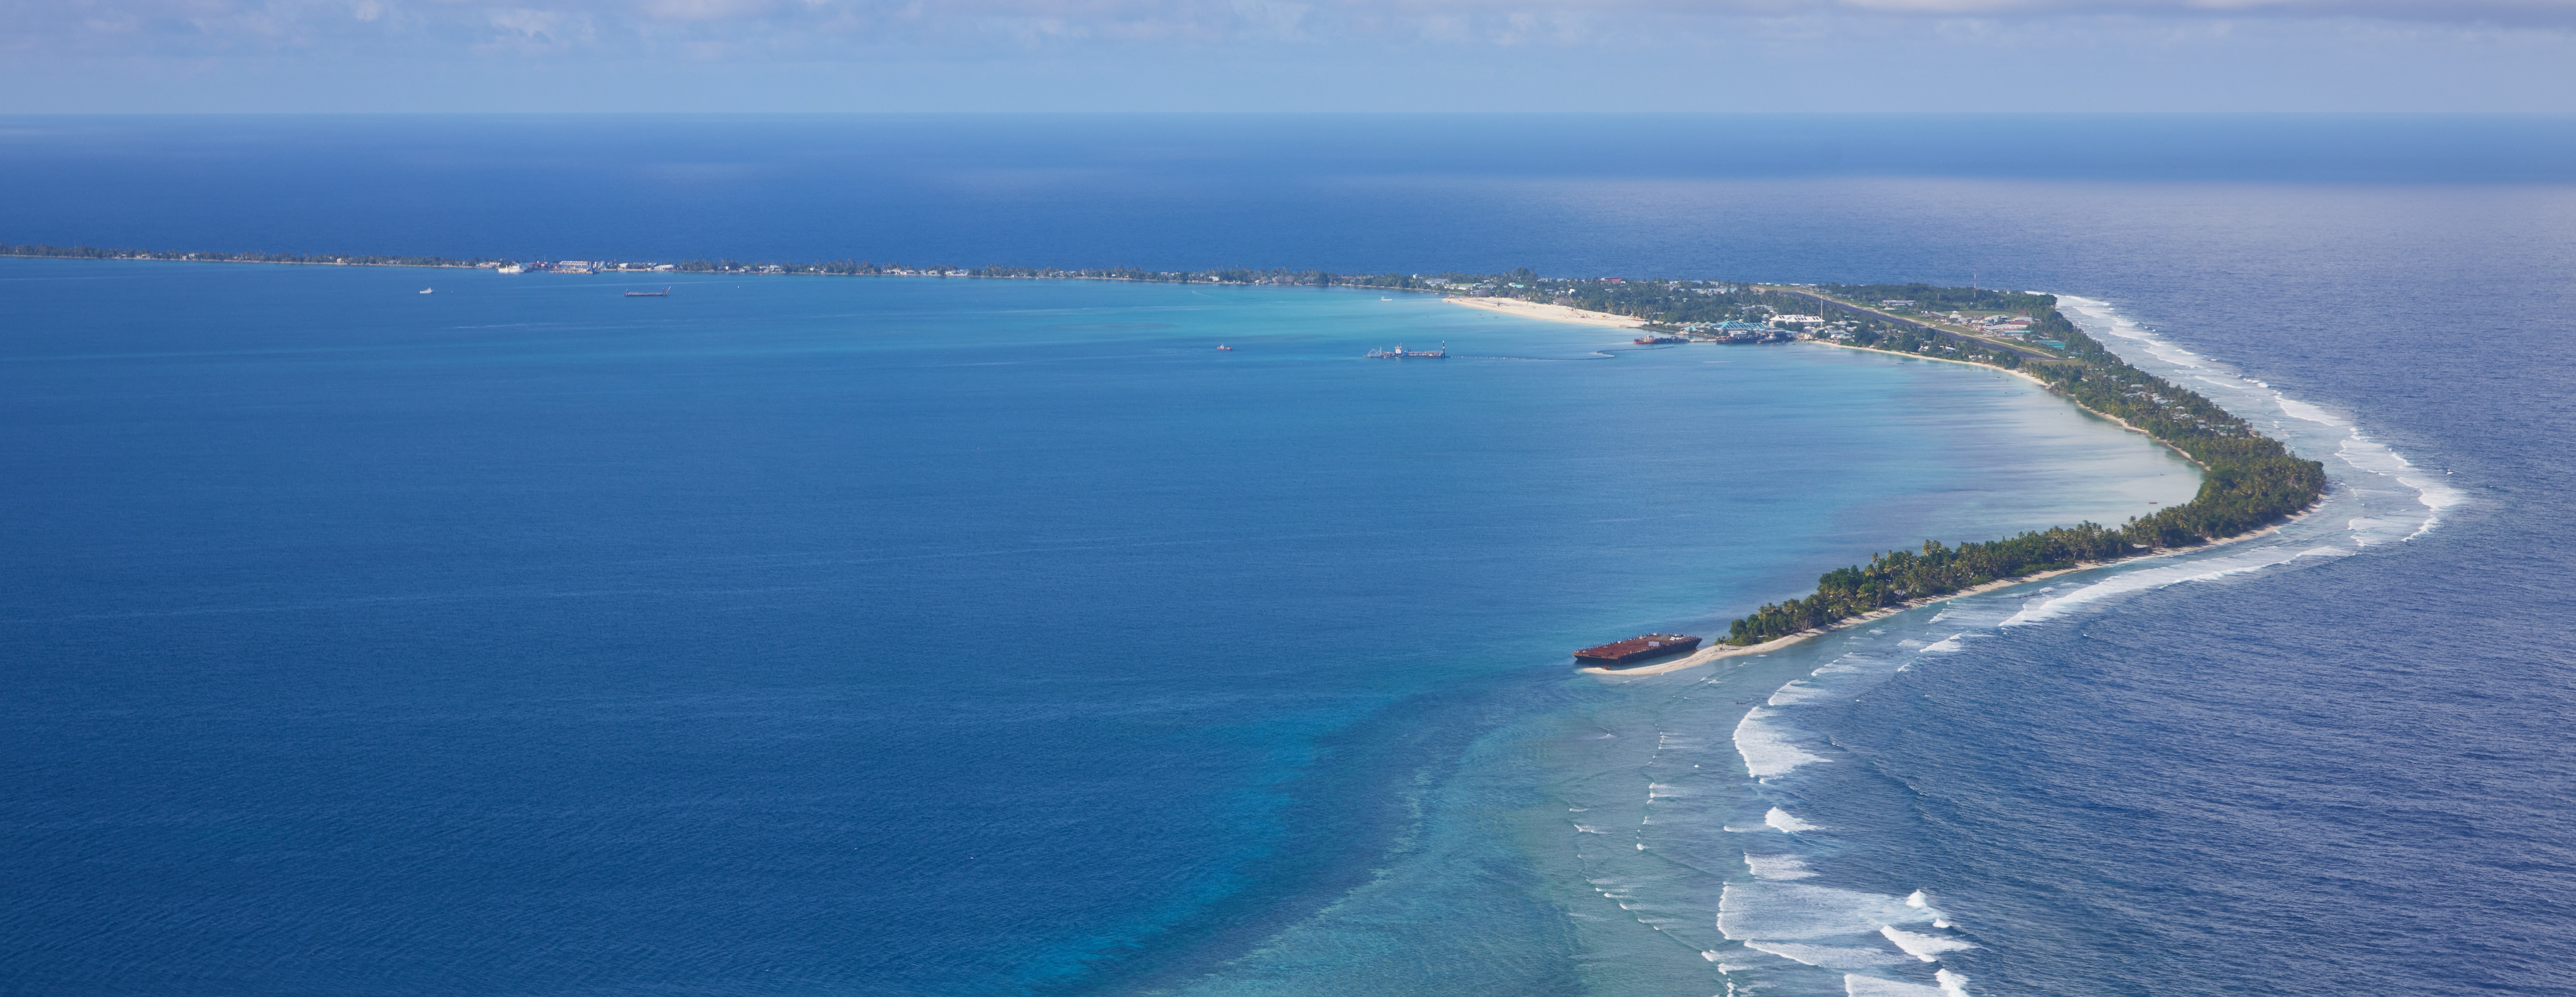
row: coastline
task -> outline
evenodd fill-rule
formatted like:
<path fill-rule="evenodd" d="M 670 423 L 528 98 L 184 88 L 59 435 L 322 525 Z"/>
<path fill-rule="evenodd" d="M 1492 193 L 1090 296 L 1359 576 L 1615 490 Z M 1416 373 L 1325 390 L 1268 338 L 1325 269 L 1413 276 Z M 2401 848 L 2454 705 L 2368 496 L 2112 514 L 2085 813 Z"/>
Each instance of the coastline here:
<path fill-rule="evenodd" d="M 2064 400 L 2078 409 L 2113 422 L 2128 431 L 2141 434 L 2181 456 L 2206 472 L 2208 467 L 2182 448 L 2114 415 L 2098 411 L 2060 392 L 2043 380 L 2025 372 L 1973 361 L 1889 350 L 1819 339 L 1805 341 L 1821 345 L 1910 359 L 1959 364 L 2023 379 Z M 1444 302 L 1536 319 L 1586 325 L 1639 328 L 1647 323 L 1637 319 L 1549 304 L 1541 304 L 1505 298 L 1461 298 L 1450 295 Z"/>
<path fill-rule="evenodd" d="M 2083 562 L 2073 566 L 2011 579 L 2002 579 L 1943 595 L 1908 601 L 1816 628 L 1777 638 L 1756 645 L 1738 646 L 1720 644 L 1673 661 L 1630 669 L 1611 669 L 1594 666 L 1577 669 L 1579 673 L 1611 677 L 1638 676 L 1662 674 L 1734 657 L 1765 654 L 1845 628 L 1962 596 L 1976 594 L 2119 562 Z"/>
<path fill-rule="evenodd" d="M 1662 674 L 1710 663 L 1726 658 L 1765 654 L 1845 628 L 1966 596 L 1980 594 L 2072 573 L 2213 549 L 2271 535 L 2288 523 L 2302 519 L 2316 508 L 2313 504 L 2282 521 L 2257 530 L 2188 547 L 2162 548 L 2132 557 L 2104 561 L 2078 562 L 2072 566 L 1989 582 L 1941 595 L 1911 600 L 1754 645 L 1740 646 L 1720 644 L 1671 661 L 1629 669 L 1614 669 L 1591 666 L 1575 669 L 1579 673 L 1611 678 Z"/>
<path fill-rule="evenodd" d="M 2045 381 L 2024 372 L 1972 361 L 1929 356 L 1821 340 L 1812 341 L 1833 347 L 1928 361 L 1954 363 L 2010 375 L 2028 381 L 2083 411 L 2113 422 L 2128 431 L 2138 433 L 2171 450 L 2205 472 L 2209 470 L 2208 466 L 2174 443 L 2160 438 L 2120 417 L 2094 409 L 2056 389 Z"/>
<path fill-rule="evenodd" d="M 1643 320 L 1601 312 L 1589 311 L 1560 305 L 1535 303 L 1508 298 L 1466 298 L 1450 296 L 1441 299 L 1447 303 L 1536 319 L 1586 325 L 1634 329 L 1646 325 Z"/>
<path fill-rule="evenodd" d="M 1963 596 L 1979 594 L 2080 571 L 2219 547 L 2270 535 L 2285 524 L 2302 518 L 2324 501 L 2323 496 L 2279 522 L 2255 530 L 2186 547 L 2156 549 L 2135 556 L 2102 561 L 2078 562 L 2068 567 L 1984 583 L 1941 595 L 1911 600 L 1757 644 L 1742 646 L 1719 644 L 1665 663 L 1624 669 L 1589 666 L 1576 669 L 1577 673 L 1609 678 L 1665 674 L 1736 657 L 1762 655 L 1839 630 Z M 2174 443 L 2158 437 L 2120 417 L 2092 409 L 2029 373 L 1973 361 L 1922 355 L 1818 339 L 1810 342 L 1890 356 L 1959 364 L 2010 375 L 2032 383 L 2083 412 L 2107 419 L 2127 431 L 2137 433 L 2173 451 L 2207 474 L 2208 466 Z M 1464 299 L 1448 296 L 1444 301 L 1537 319 L 1598 326 L 1613 325 L 1621 317 L 1560 306 L 1523 302 L 1512 299 Z M 1645 324 L 1640 320 L 1624 319 L 1630 329 Z"/>
<path fill-rule="evenodd" d="M 1277 275 L 1285 272 L 1213 271 L 1206 273 L 1150 273 L 1124 268 L 1106 271 L 1029 270 L 1003 267 L 922 272 L 903 270 L 881 270 L 870 264 L 860 264 L 867 269 L 845 269 L 847 261 L 829 266 L 811 265 L 784 266 L 763 264 L 744 265 L 726 261 L 713 268 L 682 271 L 688 273 L 717 273 L 743 275 L 920 276 L 981 278 L 1062 279 L 1222 285 L 1231 284 L 1311 284 L 1329 287 L 1338 285 L 1383 292 L 1438 293 L 1456 285 L 1450 280 L 1431 280 L 1432 287 L 1419 286 L 1400 275 L 1336 275 L 1316 271 L 1303 275 L 1317 279 L 1273 280 L 1263 274 Z M 2301 518 L 2323 500 L 2322 483 L 2307 488 L 2312 501 L 2271 524 L 2232 536 L 2208 538 L 2184 547 L 2159 547 L 2135 555 L 2094 544 L 2083 552 L 2114 555 L 2100 561 L 2074 561 L 2072 567 L 2000 579 L 1932 597 L 1881 607 L 1816 628 L 1784 635 L 1778 620 L 1766 625 L 1756 619 L 1755 635 L 1766 632 L 1781 635 L 1755 645 L 1740 647 L 1722 644 L 1671 662 L 1639 669 L 1618 670 L 1590 667 L 1578 670 L 1596 675 L 1653 674 L 1686 668 L 1734 656 L 1760 654 L 1855 623 L 1875 620 L 1916 607 L 1966 594 L 1974 594 L 2079 570 L 2227 544 L 2269 534 L 2283 522 Z M 264 254 L 235 254 L 231 258 L 209 254 L 187 254 L 176 257 L 156 254 L 114 255 L 81 247 L 78 253 L 35 253 L 18 251 L 29 249 L 52 249 L 57 247 L 13 247 L 0 243 L 0 256 L 39 259 L 79 259 L 121 261 L 266 263 L 292 265 L 399 266 L 430 268 L 484 269 L 498 266 L 500 261 L 446 259 L 435 257 L 374 257 L 321 259 Z M 1806 341 L 1892 356 L 1961 364 L 2002 372 L 2027 381 L 2063 399 L 2081 411 L 2109 420 L 2123 429 L 2145 435 L 2201 469 L 2205 487 L 2214 469 L 2180 444 L 2118 416 L 2086 404 L 2073 388 L 2061 389 L 2056 384 L 2028 372 L 1987 362 L 1817 338 Z M 1443 302 L 1537 320 L 1607 328 L 1634 329 L 1650 326 L 1649 320 L 1609 312 L 1510 297 L 1464 297 L 1443 292 Z M 1832 300 L 1791 287 L 1747 284 L 1742 289 L 1779 294 L 1790 294 L 1887 321 L 1902 322 L 1965 341 L 1982 342 L 1873 309 Z M 2148 530 L 2137 537 L 2158 544 L 2175 542 L 2171 525 L 2140 525 L 2142 519 L 2157 524 L 2171 518 L 2165 515 L 2182 508 L 2176 505 L 2147 516 L 2134 517 L 2128 531 Z M 1559 292 L 1558 301 L 1570 300 L 1562 289 L 1552 290 L 1543 280 L 1530 284 L 1532 297 Z M 669 271 L 605 271 L 601 275 L 636 273 L 667 275 Z M 2128 369 L 2116 356 L 2101 350 L 2113 368 Z M 1524 269 L 1504 276 L 1522 280 L 1536 280 Z M 2186 389 L 2178 389 L 2182 396 L 2204 405 L 2211 405 Z M 1863 604 L 1836 607 L 1836 613 L 1860 609 Z M 1377 280 L 1401 280 L 1401 287 L 1371 282 Z M 2241 425 L 2243 418 L 2224 413 L 2224 418 Z M 2221 528 L 2241 528 L 2251 524 L 2240 521 Z M 1758 615 L 1771 614 L 1775 608 L 1766 604 Z M 2067 332 L 2068 340 L 2084 339 L 2080 333 Z M 2217 411 L 2209 417 L 2218 420 L 2225 410 L 2210 406 Z M 2189 504 L 2195 506 L 2210 499 L 2205 495 Z M 2059 533 L 2058 527 L 2043 532 L 2053 538 Z M 2248 426 L 2244 434 L 2263 439 Z M 1953 576 L 1942 584 L 1967 580 Z M 2278 504 L 2269 513 L 2281 517 Z M 1799 605 L 1798 598 L 1791 598 L 1790 608 Z M 2148 414 L 2160 417 L 2169 413 L 2155 411 Z M 2055 321 L 2057 312 L 2050 310 L 2047 315 Z M 1737 620 L 1738 632 L 1747 621 Z M 2116 407 L 2122 403 L 2115 398 L 2109 403 Z M 1510 286 L 1516 289 L 1525 286 L 1516 282 Z M 2001 545 L 2006 541 L 1996 540 L 1990 545 Z M 1489 278 L 1498 284 L 1504 277 Z M 2221 530 L 2204 530 L 2204 534 Z"/>

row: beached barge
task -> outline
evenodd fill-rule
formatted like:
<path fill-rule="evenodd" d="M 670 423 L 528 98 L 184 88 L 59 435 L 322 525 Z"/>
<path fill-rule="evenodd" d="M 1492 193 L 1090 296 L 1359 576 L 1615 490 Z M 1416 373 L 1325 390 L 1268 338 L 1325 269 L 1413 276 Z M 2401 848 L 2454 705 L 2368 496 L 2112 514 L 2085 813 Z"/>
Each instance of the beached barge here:
<path fill-rule="evenodd" d="M 1702 637 L 1658 633 L 1644 635 L 1608 644 L 1582 649 L 1573 653 L 1576 658 L 1595 664 L 1624 664 L 1639 660 L 1689 652 L 1696 649 L 1702 643 Z"/>

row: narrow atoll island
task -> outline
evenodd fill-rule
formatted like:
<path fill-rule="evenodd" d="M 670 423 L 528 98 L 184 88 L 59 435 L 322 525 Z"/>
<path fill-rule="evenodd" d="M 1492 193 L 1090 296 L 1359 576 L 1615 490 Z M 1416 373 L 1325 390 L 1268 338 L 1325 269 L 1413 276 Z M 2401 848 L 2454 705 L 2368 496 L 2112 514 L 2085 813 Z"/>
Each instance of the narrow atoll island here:
<path fill-rule="evenodd" d="M 1543 277 L 1525 268 L 1497 274 L 1347 274 L 1282 268 L 1161 271 L 1129 267 L 1067 268 L 924 266 L 845 260 L 821 262 L 518 260 L 429 256 L 149 251 L 0 243 L 0 257 L 489 269 L 504 274 L 682 273 L 1122 281 L 1212 285 L 1346 287 L 1442 295 L 1458 302 L 1536 318 L 1639 329 L 1638 345 L 1799 341 L 1990 367 L 2030 379 L 2063 398 L 2171 447 L 2203 469 L 2203 484 L 2194 499 L 2111 527 L 2089 522 L 1952 546 L 1928 539 L 1918 549 L 1889 551 L 1823 574 L 1810 594 L 1757 608 L 1734 622 L 1718 644 L 1682 659 L 1613 674 L 1661 671 L 1763 650 L 1938 599 L 2075 569 L 2248 536 L 2311 508 L 2327 488 L 2324 469 L 2189 389 L 2131 367 L 2060 314 L 2052 294 L 1914 284 L 1789 284 L 1726 280 Z"/>
<path fill-rule="evenodd" d="M 1924 285 L 1810 285 L 1607 279 L 1576 281 L 1489 278 L 1467 285 L 1474 290 L 1639 320 L 1643 329 L 1679 334 L 1644 338 L 1641 342 L 1758 341 L 1793 329 L 1795 337 L 1852 348 L 1992 367 L 2028 378 L 2061 397 L 2171 447 L 2203 469 L 2203 484 L 2193 499 L 2111 527 L 2089 522 L 1953 546 L 1927 539 L 1918 550 L 1889 551 L 1821 575 L 1812 594 L 1762 606 L 1732 623 L 1720 646 L 1651 669 L 1658 671 L 1761 650 L 1929 601 L 2090 566 L 2238 538 L 2262 531 L 2315 505 L 2326 488 L 2325 470 L 2194 392 L 2129 365 L 2066 319 L 2050 294 Z"/>

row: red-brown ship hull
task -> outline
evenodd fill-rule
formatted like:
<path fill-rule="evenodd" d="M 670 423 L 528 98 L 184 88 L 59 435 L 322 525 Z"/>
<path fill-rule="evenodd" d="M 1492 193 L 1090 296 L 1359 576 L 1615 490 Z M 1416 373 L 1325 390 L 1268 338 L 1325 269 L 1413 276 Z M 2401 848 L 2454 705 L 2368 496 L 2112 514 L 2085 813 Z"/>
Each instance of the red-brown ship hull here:
<path fill-rule="evenodd" d="M 1646 659 L 1690 652 L 1697 649 L 1703 639 L 1699 637 L 1673 634 L 1649 634 L 1573 652 L 1576 658 L 1596 663 L 1623 664 Z"/>

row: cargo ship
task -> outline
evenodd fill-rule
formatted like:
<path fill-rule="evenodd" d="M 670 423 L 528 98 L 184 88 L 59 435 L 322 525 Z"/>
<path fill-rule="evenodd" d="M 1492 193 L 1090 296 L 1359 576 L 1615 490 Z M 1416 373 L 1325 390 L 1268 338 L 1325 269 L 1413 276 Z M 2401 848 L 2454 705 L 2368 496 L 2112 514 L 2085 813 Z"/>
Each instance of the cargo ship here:
<path fill-rule="evenodd" d="M 1640 660 L 1684 653 L 1696 650 L 1703 640 L 1699 637 L 1685 635 L 1653 633 L 1576 651 L 1573 657 L 1595 664 L 1625 664 Z"/>
<path fill-rule="evenodd" d="M 632 298 L 637 297 L 668 297 L 671 289 L 667 288 L 657 292 L 649 292 L 633 291 L 625 292 L 624 296 Z"/>

